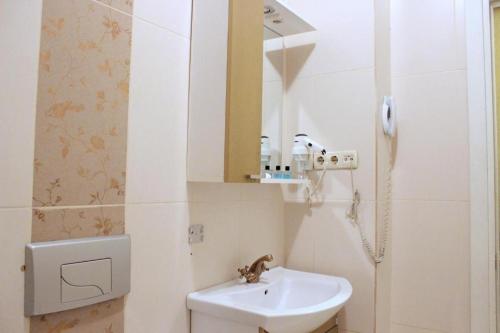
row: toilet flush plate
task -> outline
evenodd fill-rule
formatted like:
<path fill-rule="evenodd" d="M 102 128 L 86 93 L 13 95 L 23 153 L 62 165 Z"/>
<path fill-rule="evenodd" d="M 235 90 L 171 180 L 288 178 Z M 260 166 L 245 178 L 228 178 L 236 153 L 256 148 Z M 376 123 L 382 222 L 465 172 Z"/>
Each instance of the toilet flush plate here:
<path fill-rule="evenodd" d="M 26 265 L 25 280 L 25 316 L 30 316 L 62 311 L 81 307 L 109 300 L 123 296 L 130 291 L 130 238 L 127 234 L 118 236 L 98 237 L 47 242 L 33 243 L 26 245 L 25 258 Z"/>
<path fill-rule="evenodd" d="M 108 258 L 106 259 L 102 259 L 76 263 L 61 265 L 61 299 L 63 303 L 93 298 L 109 294 L 112 290 L 111 286 L 112 268 L 112 260 Z"/>

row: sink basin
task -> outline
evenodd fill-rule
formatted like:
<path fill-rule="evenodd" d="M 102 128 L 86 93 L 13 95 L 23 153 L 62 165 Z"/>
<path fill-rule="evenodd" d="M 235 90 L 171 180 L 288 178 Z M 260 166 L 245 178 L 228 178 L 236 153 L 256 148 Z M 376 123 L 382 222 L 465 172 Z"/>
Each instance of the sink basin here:
<path fill-rule="evenodd" d="M 209 330 L 197 329 L 197 327 L 208 327 L 211 318 L 219 322 L 216 333 L 221 333 L 225 331 L 223 322 L 228 321 L 232 328 L 226 332 L 235 332 L 238 326 L 238 332 L 258 332 L 258 328 L 262 328 L 271 333 L 305 333 L 313 331 L 337 313 L 349 299 L 352 293 L 352 288 L 349 282 L 343 278 L 290 270 L 281 267 L 277 267 L 262 274 L 260 283 L 250 284 L 236 280 L 207 289 L 189 294 L 187 300 L 188 308 L 193 311 L 193 333 L 210 332 Z M 197 317 L 203 318 L 203 325 L 194 322 Z"/>

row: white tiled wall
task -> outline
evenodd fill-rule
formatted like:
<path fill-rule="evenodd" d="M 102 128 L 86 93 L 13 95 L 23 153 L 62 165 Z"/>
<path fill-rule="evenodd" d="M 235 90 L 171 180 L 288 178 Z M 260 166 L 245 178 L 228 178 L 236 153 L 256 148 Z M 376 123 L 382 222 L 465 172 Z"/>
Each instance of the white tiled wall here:
<path fill-rule="evenodd" d="M 468 228 L 469 206 L 467 202 L 444 201 L 396 201 L 394 205 L 393 224 L 392 316 L 393 322 L 410 326 L 426 328 L 441 332 L 468 332 L 469 320 L 468 300 L 469 296 L 469 237 Z"/>
<path fill-rule="evenodd" d="M 142 205 L 129 205 L 126 209 L 126 232 L 130 234 L 132 238 L 131 261 L 132 259 L 131 293 L 127 296 L 125 310 L 125 332 L 189 332 L 189 315 L 185 308 L 185 296 L 192 289 L 189 247 L 185 231 L 189 224 L 189 212 L 187 203 L 174 203 L 172 204 Z"/>
<path fill-rule="evenodd" d="M 0 166 L 0 208 L 11 207 L 31 207 L 32 195 L 35 115 L 38 69 L 42 0 L 21 0 L 19 1 L 1 1 L 0 6 L 0 48 L 2 52 L 2 60 L 0 64 L 0 106 L 0 148 L 2 155 Z"/>
<path fill-rule="evenodd" d="M 282 147 L 282 128 L 284 100 L 284 82 L 285 78 L 284 67 L 285 59 L 284 42 L 284 38 L 275 38 L 264 41 L 263 54 L 263 74 L 262 119 L 262 135 L 267 136 L 269 139 L 271 150 L 271 161 L 270 165 L 273 170 L 275 165 L 281 165 Z"/>
<path fill-rule="evenodd" d="M 340 318 L 340 326 L 343 331 L 347 329 L 356 332 L 373 332 L 375 286 L 375 272 L 372 262 L 366 254 L 361 244 L 358 232 L 351 223 L 347 222 L 345 218 L 346 202 L 333 201 L 323 204 L 320 209 L 314 209 L 310 213 L 304 204 L 294 204 L 290 203 L 286 205 L 287 256 L 287 265 L 296 269 L 346 277 L 353 286 L 353 296 L 346 307 Z M 360 206 L 360 221 L 373 221 L 374 212 L 374 202 L 363 202 Z M 374 234 L 368 228 L 368 234 Z"/>
<path fill-rule="evenodd" d="M 128 147 L 126 227 L 133 239 L 132 291 L 126 302 L 126 332 L 141 331 L 187 333 L 189 329 L 185 298 L 187 292 L 227 280 L 236 275 L 235 268 L 266 252 L 275 255 L 275 264 L 286 263 L 292 268 L 346 276 L 354 285 L 354 295 L 341 319 L 342 330 L 363 333 L 373 332 L 375 269 L 361 246 L 357 230 L 344 218 L 350 196 L 349 172 L 340 171 L 327 175 L 323 189 L 325 204 L 314 206 L 311 211 L 302 203 L 283 203 L 281 191 L 275 186 L 220 184 L 186 184 L 185 164 L 186 154 L 188 71 L 191 1 L 136 0 L 133 32 Z M 468 179 L 467 124 L 465 104 L 465 58 L 463 34 L 463 0 L 393 0 L 392 7 L 393 90 L 399 107 L 398 153 L 394 173 L 394 205 L 392 303 L 392 333 L 466 333 L 469 319 L 468 278 Z M 373 1 L 288 0 L 289 5 L 320 30 L 317 44 L 289 49 L 286 130 L 291 135 L 303 130 L 332 150 L 354 149 L 360 152 L 360 167 L 353 175 L 363 199 L 361 220 L 373 237 L 374 183 L 374 116 Z M 0 165 L 0 242 L 11 255 L 0 275 L 0 288 L 9 286 L 8 298 L 0 299 L 0 320 L 10 332 L 23 332 L 28 329 L 22 313 L 23 288 L 20 267 L 23 262 L 22 250 L 31 233 L 31 207 L 33 143 L 41 1 L 18 0 L 0 3 L 0 21 L 6 22 L 20 10 L 25 20 L 0 25 L 10 30 L 0 32 L 0 44 L 10 66 L 0 68 L 1 103 L 0 126 L 0 150 L 7 154 Z M 186 227 L 194 223 L 206 224 L 206 242 L 191 247 L 187 244 Z M 303 198 L 300 193 L 291 191 L 284 194 L 290 202 Z M 23 50 L 22 54 L 8 53 L 9 49 Z M 14 72 L 18 79 L 14 85 L 10 79 Z"/>
<path fill-rule="evenodd" d="M 468 135 L 464 38 L 464 19 L 463 0 L 422 1 L 392 0 L 392 79 L 393 91 L 398 107 L 398 145 L 394 176 L 392 255 L 392 307 L 391 316 L 393 333 L 469 333 L 469 217 Z"/>
<path fill-rule="evenodd" d="M 396 165 L 394 172 L 394 198 L 401 200 L 448 200 L 467 201 L 469 196 L 468 187 L 468 124 L 466 76 L 465 70 L 418 74 L 393 78 L 393 92 L 397 100 L 398 112 L 398 145 Z"/>
<path fill-rule="evenodd" d="M 134 3 L 134 15 L 139 18 L 152 23 L 158 27 L 166 29 L 175 34 L 188 38 L 190 37 L 191 23 L 191 1 L 181 0 L 176 1 L 174 0 L 136 0 Z"/>
<path fill-rule="evenodd" d="M 33 163 L 35 114 L 42 1 L 20 0 L 18 1 L 1 1 L 0 6 L 0 46 L 2 53 L 0 64 L 0 122 L 0 151 L 2 155 L 0 166 L 0 235 L 1 253 L 7 254 L 2 257 L 2 268 L 0 272 L 0 331 L 21 333 L 29 331 L 29 320 L 24 317 L 24 274 L 21 270 L 24 260 L 24 246 L 31 238 L 31 209 L 33 185 Z"/>
<path fill-rule="evenodd" d="M 168 30 L 138 18 L 134 18 L 133 25 L 129 113 L 127 165 L 127 203 L 151 203 L 187 201 L 186 180 L 187 110 L 188 105 L 189 71 L 189 39 L 175 34 Z M 140 8 L 140 0 L 135 4 Z"/>
<path fill-rule="evenodd" d="M 318 29 L 316 43 L 287 48 L 287 90 L 285 106 L 285 133 L 290 139 L 286 149 L 286 158 L 291 158 L 290 153 L 293 135 L 304 132 L 331 150 L 357 150 L 360 158 L 359 169 L 354 171 L 354 181 L 361 194 L 360 220 L 370 238 L 374 236 L 375 164 L 375 120 L 374 23 L 373 1 L 288 0 L 288 5 Z M 328 171 L 321 189 L 321 203 L 310 209 L 303 202 L 304 195 L 301 189 L 291 188 L 285 189 L 284 195 L 288 202 L 285 207 L 286 246 L 287 262 L 288 267 L 347 277 L 353 286 L 354 292 L 340 319 L 340 331 L 368 333 L 374 332 L 375 268 L 361 243 L 358 231 L 345 216 L 352 197 L 349 171 Z"/>
<path fill-rule="evenodd" d="M 467 122 L 463 0 L 425 1 L 394 0 L 391 4 L 391 29 L 392 85 L 398 108 L 398 141 L 394 179 L 392 279 L 392 331 L 396 333 L 409 332 L 468 332 L 469 311 L 468 286 L 469 257 L 468 248 L 468 126 Z M 373 133 L 375 117 L 373 70 L 373 28 L 372 7 L 368 2 L 314 1 L 289 0 L 289 4 L 319 29 L 319 39 L 315 46 L 297 47 L 287 53 L 290 78 L 285 119 L 288 136 L 303 130 L 331 149 L 357 149 L 360 154 L 360 168 L 355 173 L 355 181 L 367 206 L 375 199 Z M 286 223 L 287 264 L 292 267 L 348 276 L 354 287 L 354 295 L 346 310 L 343 324 L 345 329 L 360 332 L 372 332 L 373 304 L 365 295 L 373 295 L 374 269 L 360 247 L 355 229 L 345 221 L 344 212 L 350 196 L 349 173 L 335 172 L 326 177 L 322 193 L 325 202 L 309 211 L 300 204 L 288 203 L 285 211 Z M 287 200 L 296 201 L 303 195 L 299 191 L 284 192 Z M 373 217 L 364 215 L 362 220 L 373 229 Z M 339 33 L 353 38 L 337 38 Z"/>
<path fill-rule="evenodd" d="M 466 60 L 465 56 L 464 15 L 464 0 L 444 0 L 440 1 L 428 0 L 419 1 L 415 0 L 393 0 L 391 4 L 392 13 L 391 17 L 392 28 L 391 32 L 392 38 L 392 53 L 393 75 L 398 76 L 465 69 Z"/>
<path fill-rule="evenodd" d="M 22 209 L 0 209 L 0 224 L 1 228 L 0 237 L 0 244 L 2 244 L 2 253 L 9 253 L 2 257 L 2 268 L 0 271 L 0 296 L 0 320 L 2 332 L 29 332 L 29 319 L 24 317 L 24 274 L 21 269 L 24 264 L 24 245 L 30 241 L 31 237 L 31 208 L 26 208 Z"/>
<path fill-rule="evenodd" d="M 125 311 L 125 332 L 136 332 L 140 331 L 155 332 L 189 333 L 189 316 L 185 303 L 187 293 L 214 285 L 234 278 L 238 275 L 236 268 L 249 263 L 259 256 L 270 252 L 274 257 L 273 265 L 284 265 L 284 246 L 283 203 L 278 192 L 276 198 L 271 200 L 263 199 L 259 201 L 245 200 L 225 200 L 223 195 L 216 200 L 173 203 L 127 205 L 126 212 L 126 232 L 130 234 L 133 240 L 132 255 L 132 292 L 127 297 Z M 187 241 L 187 229 L 190 224 L 205 224 L 205 239 L 203 243 L 190 246 Z M 229 190 L 237 197 L 245 192 L 245 184 Z M 267 191 L 263 188 L 256 191 Z"/>
<path fill-rule="evenodd" d="M 318 30 L 318 43 L 309 47 L 300 47 L 289 50 L 287 60 L 289 64 L 287 75 L 297 76 L 301 77 L 343 71 L 374 68 L 374 35 L 373 28 L 374 24 L 373 5 L 372 1 L 362 0 L 357 1 L 333 0 L 287 0 L 287 4 L 303 18 Z"/>
<path fill-rule="evenodd" d="M 156 1 L 152 0 L 139 0 L 134 2 L 134 12 L 131 69 L 126 202 L 126 231 L 133 238 L 132 259 L 132 290 L 126 299 L 125 316 L 125 330 L 130 333 L 143 332 L 189 333 L 189 315 L 185 303 L 187 293 L 232 279 L 238 275 L 237 268 L 268 252 L 275 256 L 274 265 L 284 265 L 284 226 L 282 194 L 279 187 L 273 186 L 204 183 L 186 183 L 186 165 L 189 69 L 191 0 Z M 187 229 L 190 224 L 205 224 L 205 242 L 191 246 L 187 243 Z"/>

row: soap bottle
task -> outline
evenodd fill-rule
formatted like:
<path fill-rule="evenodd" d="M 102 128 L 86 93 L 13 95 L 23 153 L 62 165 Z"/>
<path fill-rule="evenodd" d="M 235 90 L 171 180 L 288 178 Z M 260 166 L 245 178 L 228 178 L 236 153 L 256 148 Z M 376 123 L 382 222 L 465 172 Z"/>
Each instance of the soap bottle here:
<path fill-rule="evenodd" d="M 283 173 L 282 178 L 285 179 L 292 179 L 292 174 L 290 168 L 290 166 L 285 166 L 285 171 Z"/>
<path fill-rule="evenodd" d="M 273 175 L 270 169 L 270 167 L 271 166 L 267 165 L 266 164 L 264 172 L 262 176 L 262 178 L 267 179 L 273 178 Z"/>
<path fill-rule="evenodd" d="M 269 178 L 267 177 L 265 176 L 270 173 L 270 166 L 268 165 L 261 165 L 261 178 Z"/>
<path fill-rule="evenodd" d="M 277 179 L 281 179 L 282 177 L 281 167 L 280 165 L 276 165 L 276 168 L 272 178 Z"/>

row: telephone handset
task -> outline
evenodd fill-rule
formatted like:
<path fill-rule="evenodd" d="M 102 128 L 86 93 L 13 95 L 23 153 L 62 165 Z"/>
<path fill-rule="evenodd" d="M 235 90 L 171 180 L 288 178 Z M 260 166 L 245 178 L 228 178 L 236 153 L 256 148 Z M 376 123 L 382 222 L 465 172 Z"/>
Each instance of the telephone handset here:
<path fill-rule="evenodd" d="M 396 129 L 396 117 L 394 103 L 392 96 L 384 96 L 382 108 L 382 120 L 383 128 L 385 135 L 391 138 L 395 135 Z"/>

